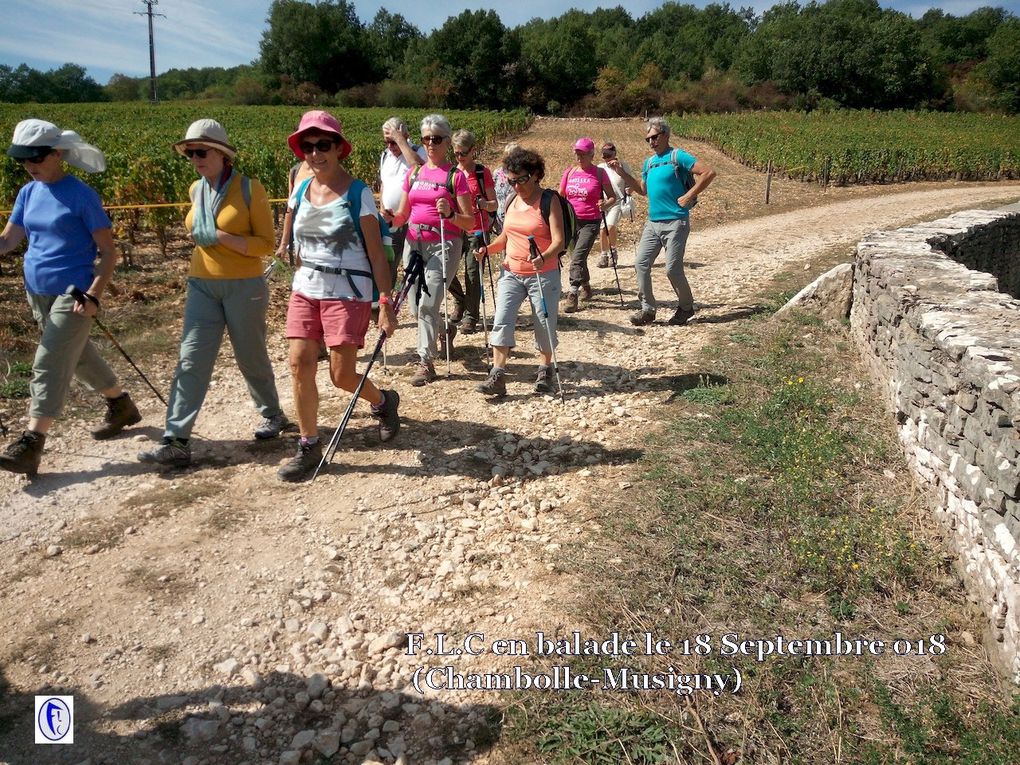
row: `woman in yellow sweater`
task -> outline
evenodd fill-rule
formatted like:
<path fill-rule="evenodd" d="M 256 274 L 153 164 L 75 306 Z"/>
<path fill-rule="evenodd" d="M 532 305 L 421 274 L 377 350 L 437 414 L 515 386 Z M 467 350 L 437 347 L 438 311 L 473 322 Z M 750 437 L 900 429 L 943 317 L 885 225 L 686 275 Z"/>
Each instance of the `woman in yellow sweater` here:
<path fill-rule="evenodd" d="M 229 334 L 236 361 L 263 421 L 253 434 L 258 439 L 275 438 L 288 423 L 281 409 L 273 371 L 266 347 L 266 314 L 269 292 L 262 275 L 264 258 L 273 254 L 274 230 L 266 189 L 256 179 L 248 179 L 232 168 L 236 152 L 220 123 L 204 118 L 191 124 L 184 139 L 173 145 L 177 152 L 188 158 L 201 178 L 191 186 L 192 207 L 184 221 L 196 244 L 191 260 L 179 359 L 171 389 L 164 436 L 159 447 L 138 454 L 139 461 L 172 467 L 185 467 L 191 462 L 190 434 L 206 395 L 225 328 Z"/>

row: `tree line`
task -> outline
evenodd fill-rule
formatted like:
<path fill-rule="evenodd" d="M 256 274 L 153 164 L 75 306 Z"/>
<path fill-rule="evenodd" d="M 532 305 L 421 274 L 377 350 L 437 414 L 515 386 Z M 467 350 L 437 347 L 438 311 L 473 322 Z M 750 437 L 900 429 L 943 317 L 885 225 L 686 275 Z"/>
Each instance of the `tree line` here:
<path fill-rule="evenodd" d="M 758 108 L 879 108 L 1020 112 L 1020 18 L 1001 8 L 985 7 L 958 18 L 934 8 L 918 19 L 879 6 L 877 0 L 837 0 L 781 3 L 758 15 L 750 9 L 712 3 L 703 8 L 669 2 L 636 19 L 624 7 L 567 12 L 554 19 L 536 19 L 512 29 L 505 26 L 495 11 L 464 11 L 426 35 L 400 15 L 381 8 L 369 24 L 362 23 L 348 0 L 273 0 L 255 63 L 239 67 L 171 70 L 157 77 L 157 93 L 161 100 L 211 98 L 244 104 L 277 104 L 504 109 L 525 106 L 538 113 L 580 113 L 609 116 L 654 111 L 727 111 Z M 142 100 L 148 97 L 148 79 L 115 74 L 104 88 L 88 78 L 80 67 L 70 64 L 49 72 L 0 66 L 0 101 Z"/>

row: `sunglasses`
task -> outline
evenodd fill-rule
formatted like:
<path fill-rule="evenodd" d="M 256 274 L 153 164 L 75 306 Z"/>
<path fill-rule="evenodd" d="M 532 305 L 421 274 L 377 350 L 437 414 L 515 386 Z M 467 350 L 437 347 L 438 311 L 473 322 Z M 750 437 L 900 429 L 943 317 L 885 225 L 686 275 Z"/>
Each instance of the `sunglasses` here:
<path fill-rule="evenodd" d="M 437 135 L 428 135 L 426 136 L 422 136 L 422 143 L 432 145 L 437 145 L 443 143 L 446 139 L 445 137 Z"/>
<path fill-rule="evenodd" d="M 464 157 L 468 156 L 472 153 L 473 149 L 471 149 L 464 151 L 454 151 L 455 156 L 460 157 Z"/>
<path fill-rule="evenodd" d="M 319 139 L 318 141 L 312 142 L 303 141 L 299 144 L 303 154 L 311 154 L 315 149 L 320 153 L 324 153 L 329 151 L 335 146 L 335 141 L 328 139 Z"/>
<path fill-rule="evenodd" d="M 615 157 L 616 153 L 617 152 L 603 152 L 602 155 L 603 159 L 607 159 Z"/>
<path fill-rule="evenodd" d="M 23 164 L 26 163 L 37 164 L 41 162 L 55 150 L 51 147 L 40 147 L 36 155 L 32 157 L 24 158 L 17 160 Z"/>
<path fill-rule="evenodd" d="M 387 139 L 385 142 L 386 146 L 391 147 L 395 146 L 397 145 L 395 141 Z"/>
<path fill-rule="evenodd" d="M 662 134 L 661 133 L 658 133 L 647 136 L 645 140 L 649 143 L 652 143 L 658 139 Z"/>
<path fill-rule="evenodd" d="M 210 150 L 204 148 L 198 149 L 186 148 L 184 151 L 185 156 L 189 159 L 196 157 L 200 159 L 205 159 L 207 155 Z"/>
<path fill-rule="evenodd" d="M 515 186 L 522 185 L 526 183 L 533 177 L 529 174 L 528 174 L 514 178 L 507 178 L 507 181 L 510 185 Z"/>

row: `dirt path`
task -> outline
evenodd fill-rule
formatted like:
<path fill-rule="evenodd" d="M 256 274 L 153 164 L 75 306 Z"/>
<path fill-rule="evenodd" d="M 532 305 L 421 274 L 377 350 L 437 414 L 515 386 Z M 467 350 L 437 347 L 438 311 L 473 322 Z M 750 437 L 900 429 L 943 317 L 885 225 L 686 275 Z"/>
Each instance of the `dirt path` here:
<path fill-rule="evenodd" d="M 479 726 L 500 701 L 497 695 L 429 691 L 423 700 L 409 684 L 413 671 L 429 657 L 404 656 L 406 632 L 445 633 L 456 646 L 466 633 L 485 633 L 485 642 L 579 628 L 572 614 L 585 586 L 561 575 L 556 559 L 564 548 L 597 539 L 599 498 L 625 493 L 658 409 L 677 376 L 696 371 L 689 360 L 717 333 L 716 323 L 735 321 L 777 271 L 802 271 L 822 254 L 849 252 L 861 235 L 954 210 L 1016 201 L 1020 185 L 928 185 L 875 189 L 820 189 L 789 181 L 776 181 L 773 208 L 763 206 L 762 178 L 704 145 L 691 150 L 721 174 L 698 207 L 688 248 L 689 279 L 702 311 L 691 326 L 632 328 L 619 306 L 611 270 L 592 269 L 597 296 L 585 310 L 561 320 L 560 358 L 567 403 L 531 393 L 536 364 L 527 328 L 520 333 L 506 399 L 494 404 L 473 391 L 485 372 L 481 335 L 458 341 L 452 377 L 418 390 L 407 385 L 415 331 L 406 317 L 375 380 L 402 393 L 403 431 L 388 449 L 378 446 L 374 422 L 359 408 L 331 469 L 312 485 L 289 486 L 276 481 L 275 467 L 292 452 L 293 442 L 255 443 L 249 440 L 255 416 L 232 360 L 222 361 L 200 419 L 195 466 L 180 473 L 155 474 L 134 461 L 134 453 L 161 432 L 162 410 L 145 398 L 145 426 L 138 435 L 100 444 L 87 437 L 87 423 L 67 420 L 54 430 L 39 480 L 0 475 L 0 601 L 6 620 L 0 655 L 6 699 L 0 710 L 0 758 L 14 762 L 287 763 L 344 750 L 347 762 L 486 760 Z M 541 120 L 521 141 L 543 153 L 556 180 L 578 135 L 613 139 L 635 169 L 645 153 L 640 123 Z M 30 744 L 32 695 L 46 687 L 76 695 L 76 745 L 43 750 Z M 624 230 L 620 274 L 629 312 L 636 305 L 632 261 L 637 222 Z M 347 400 L 330 389 L 320 368 L 323 429 L 338 421 Z M 278 333 L 271 344 L 282 396 L 291 401 L 284 341 Z M 457 657 L 462 668 L 507 667 L 523 661 L 489 655 Z M 671 296 L 659 265 L 655 293 L 664 302 Z"/>

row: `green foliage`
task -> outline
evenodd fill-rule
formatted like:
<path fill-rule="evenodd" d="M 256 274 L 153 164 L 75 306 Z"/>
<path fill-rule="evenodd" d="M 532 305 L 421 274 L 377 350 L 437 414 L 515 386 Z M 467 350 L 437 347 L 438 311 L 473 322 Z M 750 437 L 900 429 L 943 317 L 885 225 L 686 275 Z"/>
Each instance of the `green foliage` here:
<path fill-rule="evenodd" d="M 86 141 L 93 142 L 106 153 L 107 171 L 85 176 L 107 205 L 149 204 L 186 201 L 195 174 L 189 163 L 172 150 L 171 145 L 182 138 L 188 125 L 197 118 L 212 117 L 222 122 L 238 151 L 238 168 L 263 182 L 271 198 L 283 198 L 287 191 L 287 170 L 296 160 L 285 140 L 299 122 L 303 108 L 276 106 L 260 107 L 124 103 L 80 106 L 51 106 L 41 113 L 35 107 L 0 104 L 0 124 L 11 125 L 29 116 L 43 116 L 65 129 L 77 130 Z M 351 173 L 370 182 L 376 178 L 381 143 L 380 125 L 393 114 L 389 109 L 333 109 L 355 149 L 346 164 Z M 521 110 L 509 112 L 450 111 L 445 114 L 455 127 L 471 129 L 482 143 L 510 133 L 521 132 L 528 123 L 528 116 Z M 0 162 L 0 209 L 10 209 L 18 190 L 28 179 L 20 165 Z M 160 224 L 181 218 L 181 210 L 171 208 L 145 212 L 149 222 Z M 415 125 L 426 113 L 421 109 L 401 114 L 410 125 Z"/>
<path fill-rule="evenodd" d="M 982 74 L 998 93 L 995 99 L 997 106 L 1007 113 L 1020 113 L 1020 19 L 1012 18 L 1003 22 L 988 39 L 988 57 L 982 66 Z"/>
<path fill-rule="evenodd" d="M 9 365 L 9 372 L 0 379 L 0 398 L 12 399 L 29 397 L 29 384 L 32 374 L 32 364 L 27 362 L 16 362 Z"/>
<path fill-rule="evenodd" d="M 5 65 L 0 65 L 0 102 L 17 103 L 33 102 L 40 103 L 72 103 L 102 101 L 106 100 L 106 96 L 102 88 L 95 80 L 88 76 L 84 67 L 69 62 L 60 67 L 42 73 L 24 64 L 15 68 Z"/>
<path fill-rule="evenodd" d="M 570 704 L 561 704 L 536 721 L 537 749 L 549 758 L 551 763 L 569 763 L 582 762 L 591 765 L 617 765 L 623 762 L 645 765 L 673 762 L 673 752 L 669 741 L 683 737 L 682 733 L 656 716 L 646 712 L 624 710 L 604 704 L 588 701 L 580 701 Z"/>
<path fill-rule="evenodd" d="M 821 180 L 827 161 L 830 181 L 837 184 L 921 180 L 968 179 L 999 179 L 1020 177 L 1020 118 L 988 115 L 909 112 L 841 111 L 835 114 L 784 112 L 691 116 L 672 120 L 675 133 L 689 138 L 710 141 L 730 156 L 762 171 L 771 159 L 774 168 L 792 178 L 803 180 Z"/>

